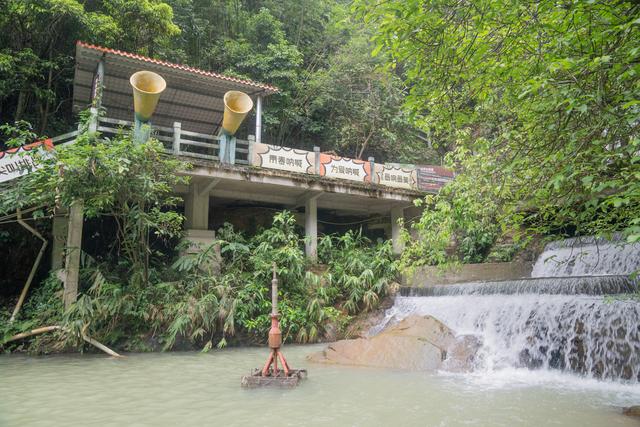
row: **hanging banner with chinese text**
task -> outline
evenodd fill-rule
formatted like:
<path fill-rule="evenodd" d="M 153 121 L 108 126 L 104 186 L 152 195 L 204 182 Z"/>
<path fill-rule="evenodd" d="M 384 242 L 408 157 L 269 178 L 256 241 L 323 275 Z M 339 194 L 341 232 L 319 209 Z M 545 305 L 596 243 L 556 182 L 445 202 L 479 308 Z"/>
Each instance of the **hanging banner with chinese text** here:
<path fill-rule="evenodd" d="M 417 185 L 416 178 L 416 172 L 412 165 L 406 165 L 380 164 L 376 164 L 375 167 L 378 179 L 377 181 L 379 184 L 398 188 L 415 189 Z"/>
<path fill-rule="evenodd" d="M 322 153 L 320 156 L 320 175 L 331 178 L 340 179 L 363 182 L 370 182 L 371 171 L 370 162 L 343 157 L 336 156 Z"/>
<path fill-rule="evenodd" d="M 313 159 L 314 153 L 302 150 L 258 143 L 254 144 L 252 165 L 261 167 L 301 173 L 313 173 Z"/>
<path fill-rule="evenodd" d="M 38 156 L 34 155 L 36 152 L 44 148 L 48 150 L 53 148 L 53 144 L 51 139 L 40 141 L 34 143 L 0 152 L 0 182 L 6 182 L 27 174 L 39 168 Z"/>

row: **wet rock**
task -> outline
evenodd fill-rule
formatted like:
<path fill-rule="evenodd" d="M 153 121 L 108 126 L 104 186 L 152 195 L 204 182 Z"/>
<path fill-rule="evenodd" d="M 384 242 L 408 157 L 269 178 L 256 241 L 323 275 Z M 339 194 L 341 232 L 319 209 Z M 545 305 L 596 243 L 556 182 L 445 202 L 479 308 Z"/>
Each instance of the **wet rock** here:
<path fill-rule="evenodd" d="M 324 326 L 324 330 L 323 341 L 326 342 L 332 342 L 336 340 L 338 336 L 338 327 L 335 322 L 327 322 Z"/>
<path fill-rule="evenodd" d="M 477 353 L 482 344 L 480 339 L 473 335 L 463 335 L 456 338 L 454 342 L 446 349 L 446 357 L 442 365 L 441 369 L 452 372 L 468 372 L 472 370 L 477 357 Z"/>
<path fill-rule="evenodd" d="M 623 414 L 629 416 L 640 417 L 640 405 L 635 405 L 637 406 L 634 406 L 623 408 Z"/>
<path fill-rule="evenodd" d="M 329 345 L 325 350 L 313 354 L 308 357 L 311 362 L 379 367 L 413 370 L 430 371 L 441 369 L 451 369 L 457 371 L 470 370 L 477 351 L 480 345 L 478 340 L 473 337 L 465 336 L 457 338 L 452 330 L 441 322 L 431 316 L 421 316 L 413 315 L 398 323 L 387 328 L 377 335 L 370 338 L 362 338 L 338 341 Z"/>
<path fill-rule="evenodd" d="M 365 313 L 359 314 L 351 323 L 342 336 L 338 336 L 337 338 L 366 338 L 370 337 L 370 330 L 383 321 L 387 310 L 393 306 L 395 293 L 393 289 L 398 289 L 395 283 L 390 286 L 391 290 L 391 294 L 382 299 L 379 305 L 375 310 Z"/>

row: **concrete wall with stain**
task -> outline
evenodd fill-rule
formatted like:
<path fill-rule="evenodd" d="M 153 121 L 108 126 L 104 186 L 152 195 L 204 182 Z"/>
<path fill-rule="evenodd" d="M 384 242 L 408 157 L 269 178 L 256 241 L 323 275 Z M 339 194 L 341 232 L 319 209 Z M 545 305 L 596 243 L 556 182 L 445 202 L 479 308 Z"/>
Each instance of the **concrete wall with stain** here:
<path fill-rule="evenodd" d="M 513 280 L 531 277 L 532 263 L 528 262 L 514 261 L 516 262 L 470 264 L 464 264 L 448 270 L 433 266 L 418 267 L 411 273 L 402 275 L 402 286 L 420 287 L 460 283 L 464 282 Z"/>

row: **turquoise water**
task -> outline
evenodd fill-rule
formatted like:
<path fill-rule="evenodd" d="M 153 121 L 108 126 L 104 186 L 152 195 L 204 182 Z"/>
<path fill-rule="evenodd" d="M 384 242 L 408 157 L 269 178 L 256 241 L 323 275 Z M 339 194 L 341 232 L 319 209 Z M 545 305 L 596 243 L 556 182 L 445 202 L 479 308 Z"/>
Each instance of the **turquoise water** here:
<path fill-rule="evenodd" d="M 227 349 L 206 354 L 186 352 L 179 353 L 132 354 L 120 360 L 100 355 L 73 355 L 38 357 L 0 356 L 0 426 L 365 426 L 620 426 L 639 426 L 639 421 L 620 415 L 619 406 L 640 404 L 640 387 L 585 379 L 552 371 L 507 370 L 490 373 L 458 375 L 417 373 L 365 368 L 317 365 L 305 361 L 305 355 L 320 348 L 316 346 L 286 346 L 284 351 L 292 367 L 309 369 L 309 377 L 300 387 L 291 390 L 271 389 L 244 390 L 240 386 L 240 377 L 252 368 L 263 364 L 267 350 L 259 348 Z"/>

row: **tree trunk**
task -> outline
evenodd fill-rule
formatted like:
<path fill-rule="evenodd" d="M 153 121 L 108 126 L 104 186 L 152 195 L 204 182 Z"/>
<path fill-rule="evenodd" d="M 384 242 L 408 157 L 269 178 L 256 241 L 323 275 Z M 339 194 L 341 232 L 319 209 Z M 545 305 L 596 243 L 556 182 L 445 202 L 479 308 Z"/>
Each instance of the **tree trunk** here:
<path fill-rule="evenodd" d="M 17 121 L 21 119 L 24 113 L 24 111 L 26 107 L 27 98 L 27 94 L 26 90 L 20 90 L 16 107 L 16 109 L 14 117 L 14 121 Z"/>

